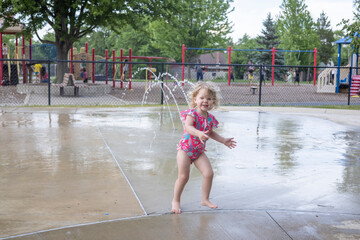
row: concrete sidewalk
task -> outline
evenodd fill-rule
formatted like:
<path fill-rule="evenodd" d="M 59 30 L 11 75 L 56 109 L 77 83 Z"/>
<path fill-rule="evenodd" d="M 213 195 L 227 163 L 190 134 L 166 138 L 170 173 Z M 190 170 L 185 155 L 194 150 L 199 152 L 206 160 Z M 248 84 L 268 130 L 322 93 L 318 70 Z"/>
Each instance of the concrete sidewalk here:
<path fill-rule="evenodd" d="M 171 239 L 175 240 L 192 239 L 205 239 L 210 240 L 227 239 L 275 239 L 324 239 L 328 240 L 337 239 L 359 239 L 360 235 L 360 222 L 359 215 L 329 214 L 310 212 L 272 211 L 259 210 L 255 211 L 243 210 L 220 211 L 186 212 L 181 215 L 167 214 L 138 217 L 131 219 L 118 220 L 73 227 L 44 231 L 24 236 L 13 238 L 11 239 L 32 240 L 40 240 L 81 239 Z"/>
<path fill-rule="evenodd" d="M 359 168 L 360 111 L 298 108 L 248 107 L 223 107 L 214 113 L 223 124 L 220 128 L 221 134 L 238 136 L 238 148 L 232 151 L 210 142 L 207 151 L 215 172 L 212 199 L 221 206 L 216 211 L 199 206 L 201 177 L 197 170 L 191 171 L 191 178 L 184 192 L 182 202 L 183 215 L 170 214 L 170 203 L 177 169 L 175 163 L 176 145 L 182 132 L 181 121 L 170 122 L 169 113 L 158 108 L 81 109 L 73 108 L 2 108 L 0 115 L 1 127 L 0 144 L 1 148 L 0 173 L 0 239 L 42 240 L 55 239 L 281 239 L 360 239 L 360 213 Z"/>

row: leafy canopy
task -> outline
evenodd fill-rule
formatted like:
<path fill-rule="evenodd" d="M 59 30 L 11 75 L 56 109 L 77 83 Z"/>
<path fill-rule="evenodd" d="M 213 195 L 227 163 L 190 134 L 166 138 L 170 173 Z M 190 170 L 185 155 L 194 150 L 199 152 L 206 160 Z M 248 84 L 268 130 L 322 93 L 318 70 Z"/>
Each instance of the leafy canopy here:
<path fill-rule="evenodd" d="M 23 24 L 26 28 L 27 33 L 36 33 L 41 29 L 48 25 L 54 30 L 55 36 L 55 41 L 44 40 L 39 37 L 43 42 L 72 44 L 77 40 L 99 27 L 106 27 L 112 30 L 117 31 L 128 24 L 135 26 L 143 16 L 160 17 L 165 17 L 171 20 L 171 12 L 176 11 L 175 7 L 178 1 L 170 0 L 139 0 L 133 1 L 117 0 L 37 0 L 3 0 L 0 4 L 0 18 L 5 18 L 7 26 L 15 24 Z"/>
<path fill-rule="evenodd" d="M 331 59 L 333 54 L 334 54 L 335 50 L 333 47 L 333 44 L 335 40 L 333 31 L 332 31 L 330 22 L 328 18 L 324 12 L 322 12 L 317 20 L 316 26 L 317 32 L 317 33 L 320 39 L 320 44 L 318 48 L 318 50 L 319 62 L 323 62 L 324 64 L 328 64 Z"/>
<path fill-rule="evenodd" d="M 283 1 L 280 7 L 282 10 L 279 18 L 277 23 L 281 41 L 280 47 L 287 50 L 311 50 L 319 45 L 319 38 L 316 33 L 315 24 L 308 10 L 304 0 L 283 0 Z M 310 65 L 310 59 L 314 59 L 309 57 L 309 53 L 303 53 L 294 55 L 294 53 L 285 53 L 286 64 L 293 65 Z"/>
<path fill-rule="evenodd" d="M 28 34 L 35 33 L 43 43 L 54 43 L 57 49 L 57 56 L 58 60 L 66 60 L 68 51 L 75 42 L 98 28 L 105 27 L 115 31 L 118 31 L 128 24 L 136 26 L 143 17 L 158 18 L 166 18 L 168 22 L 171 22 L 172 14 L 177 11 L 176 6 L 180 4 L 181 0 L 138 0 L 134 1 L 122 0 L 22 0 L 2 0 L 0 4 L 0 18 L 5 19 L 4 28 L 11 25 L 18 24 L 23 24 Z M 55 36 L 55 41 L 40 39 L 38 31 L 48 25 L 53 29 Z M 57 79 L 61 81 L 64 73 L 67 69 L 66 63 L 60 62 L 57 66 Z"/>
<path fill-rule="evenodd" d="M 150 31 L 152 39 L 152 44 L 155 48 L 160 49 L 163 55 L 179 60 L 181 59 L 181 47 L 183 43 L 188 47 L 210 47 L 214 48 L 219 47 L 224 47 L 229 42 L 229 38 L 227 36 L 231 31 L 232 25 L 228 20 L 227 15 L 234 9 L 230 9 L 230 3 L 233 0 L 214 0 L 210 1 L 206 0 L 183 0 L 181 6 L 179 6 L 179 14 L 174 15 L 173 20 L 175 27 L 172 27 L 167 20 L 160 20 L 150 23 L 149 31 Z M 192 51 L 188 51 L 186 56 L 190 57 L 190 61 L 194 61 L 197 56 L 201 52 Z"/>
<path fill-rule="evenodd" d="M 343 19 L 341 23 L 343 25 L 343 29 L 341 29 L 345 32 L 345 36 L 352 39 L 351 46 L 354 53 L 359 50 L 360 44 L 360 36 L 359 38 L 360 32 L 359 34 L 360 28 L 360 0 L 354 0 L 354 5 L 355 9 L 353 12 L 354 16 L 353 17 L 353 23 L 352 21 L 351 23 L 349 19 Z"/>

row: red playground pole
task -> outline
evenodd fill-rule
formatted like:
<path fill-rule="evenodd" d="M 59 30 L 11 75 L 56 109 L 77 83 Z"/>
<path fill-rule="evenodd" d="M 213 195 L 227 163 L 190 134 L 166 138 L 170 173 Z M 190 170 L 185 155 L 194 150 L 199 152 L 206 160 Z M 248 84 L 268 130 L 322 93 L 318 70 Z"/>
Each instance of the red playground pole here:
<path fill-rule="evenodd" d="M 71 59 L 70 64 L 70 73 L 73 74 L 73 47 L 72 45 L 70 52 L 70 61 Z"/>
<path fill-rule="evenodd" d="M 149 83 L 151 87 L 151 77 L 152 75 L 150 71 L 149 72 Z M 151 64 L 152 60 L 153 59 L 149 58 L 149 62 L 150 62 L 149 67 L 151 70 L 152 65 Z"/>
<path fill-rule="evenodd" d="M 121 62 L 120 71 L 120 79 L 121 77 L 120 82 L 120 88 L 123 88 L 123 78 L 122 80 L 123 75 L 122 77 L 123 71 L 123 65 Z M 122 63 L 123 61 L 123 50 L 121 47 L 120 54 L 120 59 Z M 124 77 L 125 79 L 125 76 Z"/>
<path fill-rule="evenodd" d="M 26 83 L 26 68 L 25 61 L 23 61 L 23 83 Z M 23 48 L 22 54 L 23 52 L 23 57 L 22 57 L 24 60 L 26 56 L 25 51 L 25 38 L 23 34 L 22 38 Z"/>
<path fill-rule="evenodd" d="M 113 50 L 113 56 L 112 54 L 113 58 L 113 88 L 115 88 L 115 73 L 116 75 L 115 68 L 115 63 L 116 59 L 115 54 L 115 50 Z"/>
<path fill-rule="evenodd" d="M 106 73 L 105 72 L 106 79 L 106 84 L 108 84 L 108 63 L 107 65 L 108 57 L 108 49 L 105 49 L 105 55 L 106 67 L 106 71 L 105 69 Z"/>
<path fill-rule="evenodd" d="M 228 57 L 228 65 L 229 63 L 228 70 L 228 86 L 230 86 L 231 78 L 231 65 L 230 67 L 231 61 L 231 50 L 232 52 L 231 47 L 230 45 L 228 51 L 229 52 Z"/>
<path fill-rule="evenodd" d="M 94 84 L 95 82 L 95 48 L 93 48 L 92 51 L 92 62 L 93 60 L 92 67 L 92 80 Z"/>
<path fill-rule="evenodd" d="M 184 43 L 182 46 L 182 64 L 183 62 L 182 67 L 182 84 L 184 87 L 184 71 L 185 65 L 184 67 L 185 59 L 185 48 L 186 50 Z"/>
<path fill-rule="evenodd" d="M 88 43 L 86 41 L 85 46 L 85 53 L 88 53 Z"/>
<path fill-rule="evenodd" d="M 3 83 L 3 61 L 0 61 L 0 84 L 2 87 Z M 0 60 L 1 60 L 3 56 L 2 47 L 2 33 L 0 33 Z"/>
<path fill-rule="evenodd" d="M 131 85 L 132 79 L 131 81 L 132 75 L 132 64 L 129 64 L 129 90 L 131 90 Z M 132 62 L 132 50 L 133 49 L 129 48 L 129 62 Z"/>
<path fill-rule="evenodd" d="M 273 47 L 272 52 L 272 65 L 274 66 L 275 64 L 275 51 L 276 53 L 275 47 Z M 274 67 L 273 67 L 272 68 L 272 86 L 274 86 Z"/>
<path fill-rule="evenodd" d="M 29 43 L 29 58 L 31 61 L 32 57 L 32 39 L 30 36 Z"/>
<path fill-rule="evenodd" d="M 314 51 L 314 77 L 313 84 L 315 87 L 316 83 L 316 73 L 317 59 L 317 48 L 315 48 Z"/>

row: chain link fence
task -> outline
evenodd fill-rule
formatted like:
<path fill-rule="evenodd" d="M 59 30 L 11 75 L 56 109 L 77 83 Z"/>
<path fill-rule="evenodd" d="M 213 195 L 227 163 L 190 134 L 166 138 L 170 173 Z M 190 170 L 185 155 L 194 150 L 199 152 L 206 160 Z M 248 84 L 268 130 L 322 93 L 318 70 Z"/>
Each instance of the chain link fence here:
<path fill-rule="evenodd" d="M 360 105 L 359 90 L 358 69 L 349 67 L 319 67 L 315 69 L 311 66 L 273 66 L 237 64 L 229 65 L 202 64 L 201 66 L 194 64 L 133 62 L 127 66 L 125 62 L 91 61 L 72 61 L 72 68 L 67 61 L 68 68 L 73 70 L 73 75 L 66 84 L 56 83 L 56 71 L 59 61 L 49 60 L 24 61 L 8 60 L 4 59 L 2 63 L 3 70 L 0 91 L 0 106 L 108 106 L 170 104 L 188 104 L 187 93 L 198 80 L 214 82 L 220 90 L 220 100 L 222 105 L 247 105 L 251 106 L 266 105 L 282 106 L 286 105 L 297 106 L 344 105 Z M 34 69 L 35 64 L 40 64 L 46 68 L 47 76 L 41 80 L 41 74 Z M 84 67 L 89 81 L 84 84 Z M 126 69 L 125 76 L 120 73 Z"/>

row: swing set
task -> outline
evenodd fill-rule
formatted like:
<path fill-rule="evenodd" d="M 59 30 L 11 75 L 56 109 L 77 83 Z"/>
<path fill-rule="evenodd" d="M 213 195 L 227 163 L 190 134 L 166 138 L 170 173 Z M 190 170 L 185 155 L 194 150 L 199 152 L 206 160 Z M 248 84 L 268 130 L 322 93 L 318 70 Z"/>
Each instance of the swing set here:
<path fill-rule="evenodd" d="M 230 47 L 226 49 L 216 48 L 201 48 L 185 47 L 185 43 L 182 46 L 182 81 L 184 85 L 185 67 L 185 51 L 188 50 L 194 50 L 215 51 L 227 51 L 228 53 L 228 86 L 230 86 L 231 78 L 231 53 L 234 51 L 247 51 L 268 52 L 272 52 L 272 87 L 274 84 L 274 77 L 275 53 L 278 52 L 298 52 L 299 54 L 303 52 L 314 53 L 314 71 L 313 84 L 315 87 L 316 83 L 316 75 L 317 53 L 317 47 L 313 50 L 276 50 L 274 46 L 271 50 L 253 49 L 232 49 L 231 45 Z"/>
<path fill-rule="evenodd" d="M 114 89 L 115 87 L 115 77 L 118 69 L 119 69 L 116 65 L 116 61 L 125 62 L 123 61 L 128 60 L 127 63 L 120 63 L 120 73 L 121 79 L 120 84 L 120 88 L 123 88 L 123 78 L 124 68 L 126 64 L 128 64 L 128 74 L 129 84 L 128 86 L 131 91 L 132 87 L 132 59 L 145 59 L 149 61 L 149 68 L 153 70 L 152 65 L 152 59 L 163 60 L 170 60 L 166 57 L 142 56 L 133 56 L 131 47 L 129 50 L 129 55 L 124 57 L 123 47 L 120 50 L 120 56 L 116 56 L 115 50 L 112 51 L 112 56 L 109 56 L 108 50 L 105 48 L 105 57 L 100 57 L 105 60 L 106 67 L 105 74 L 106 84 L 108 84 L 108 78 L 109 80 L 108 71 L 108 64 L 113 64 L 112 73 L 112 79 Z M 92 61 L 90 70 L 92 82 L 95 83 L 96 79 L 95 74 L 95 63 L 96 57 L 95 52 L 95 48 L 92 48 L 91 57 L 88 48 L 88 44 L 86 41 L 85 46 L 85 54 L 89 54 L 89 60 Z M 74 57 L 74 52 L 73 47 L 70 50 L 70 73 L 74 73 L 73 63 Z M 150 71 L 149 74 L 149 78 L 150 84 L 152 76 Z M 146 71 L 146 83 L 147 81 L 147 72 Z M 107 60 L 113 60 L 112 61 Z"/>

